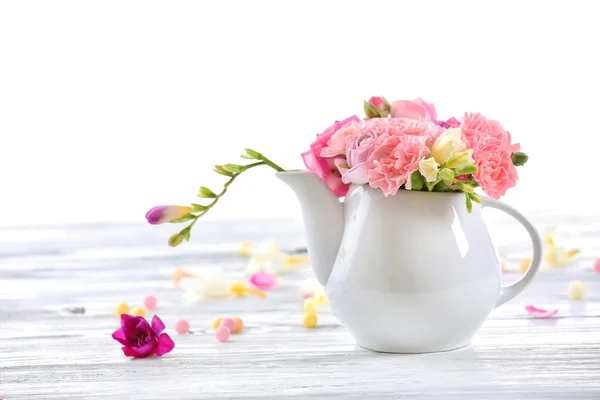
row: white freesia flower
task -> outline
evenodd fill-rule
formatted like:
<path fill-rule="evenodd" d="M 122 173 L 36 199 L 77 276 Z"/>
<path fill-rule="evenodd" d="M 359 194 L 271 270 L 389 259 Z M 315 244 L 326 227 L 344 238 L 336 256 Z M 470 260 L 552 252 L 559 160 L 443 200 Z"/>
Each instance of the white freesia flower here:
<path fill-rule="evenodd" d="M 461 141 L 462 131 L 460 128 L 449 128 L 438 137 L 431 148 L 431 155 L 439 165 L 443 165 L 447 161 L 456 154 L 461 152 L 466 149 L 466 145 Z"/>
<path fill-rule="evenodd" d="M 182 278 L 179 282 L 179 286 L 182 291 L 182 296 L 186 302 L 191 303 L 203 300 L 229 297 L 232 295 L 231 288 L 231 283 L 219 274 L 204 270 L 194 269 L 194 276 L 187 276 Z"/>
<path fill-rule="evenodd" d="M 432 182 L 436 181 L 439 168 L 439 165 L 433 157 L 426 159 L 422 159 L 419 163 L 419 171 L 424 178 L 428 182 Z"/>
<path fill-rule="evenodd" d="M 274 241 L 266 241 L 247 247 L 250 258 L 244 271 L 247 276 L 259 272 L 265 272 L 272 275 L 276 275 L 293 270 L 299 265 L 307 261 L 307 257 L 294 257 L 287 253 L 282 251 L 275 245 Z"/>

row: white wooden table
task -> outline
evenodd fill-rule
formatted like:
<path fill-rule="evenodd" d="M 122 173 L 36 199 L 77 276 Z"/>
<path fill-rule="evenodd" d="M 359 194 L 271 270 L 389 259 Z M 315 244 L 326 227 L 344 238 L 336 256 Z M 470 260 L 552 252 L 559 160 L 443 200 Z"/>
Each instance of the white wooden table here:
<path fill-rule="evenodd" d="M 267 293 L 269 297 L 214 301 L 185 306 L 171 278 L 175 267 L 188 263 L 221 270 L 233 279 L 241 278 L 245 260 L 238 253 L 240 241 L 276 238 L 280 248 L 291 250 L 305 246 L 300 221 L 206 222 L 197 224 L 192 242 L 173 249 L 164 243 L 174 226 L 118 225 L 12 229 L 0 229 L 0 398 L 5 400 L 28 399 L 174 399 L 301 398 L 546 399 L 555 398 L 600 399 L 600 275 L 592 271 L 593 260 L 600 254 L 599 218 L 539 216 L 532 218 L 540 230 L 546 224 L 555 224 L 568 242 L 577 244 L 582 251 L 574 266 L 564 269 L 544 269 L 521 296 L 494 311 L 469 347 L 452 352 L 420 355 L 379 354 L 358 348 L 328 309 L 319 312 L 319 325 L 310 331 L 302 326 L 302 302 L 296 286 L 311 273 L 308 266 L 283 277 L 282 287 Z M 163 358 L 133 359 L 125 357 L 111 334 L 119 325 L 113 309 L 121 301 L 140 306 L 148 293 L 159 298 L 158 314 L 163 320 L 177 347 Z M 516 224 L 496 225 L 498 251 L 515 270 L 521 257 L 528 254 L 528 244 L 515 234 Z M 246 330 L 226 343 L 216 342 L 210 324 L 216 316 L 242 316 Z M 525 304 L 560 308 L 553 319 L 530 319 L 524 309 Z M 567 285 L 576 278 L 584 281 L 589 291 L 583 301 L 568 300 Z M 194 334 L 176 335 L 171 327 L 178 318 L 189 319 Z M 63 311 L 67 307 L 85 307 L 85 314 L 77 315 Z M 506 281 L 517 279 L 518 272 L 505 274 Z"/>

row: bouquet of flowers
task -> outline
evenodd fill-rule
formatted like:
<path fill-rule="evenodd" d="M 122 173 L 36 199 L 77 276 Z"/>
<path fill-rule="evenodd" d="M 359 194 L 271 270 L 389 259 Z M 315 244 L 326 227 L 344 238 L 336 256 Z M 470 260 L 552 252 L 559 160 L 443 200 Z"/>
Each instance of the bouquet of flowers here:
<path fill-rule="evenodd" d="M 510 133 L 497 121 L 489 119 L 478 113 L 465 113 L 460 121 L 454 117 L 444 121 L 438 121 L 435 107 L 421 99 L 394 101 L 390 103 L 381 95 L 364 102 L 365 118 L 361 119 L 355 115 L 335 123 L 318 136 L 308 150 L 301 154 L 306 168 L 318 176 L 340 198 L 345 196 L 351 185 L 367 185 L 381 190 L 386 197 L 395 195 L 400 190 L 451 192 L 464 192 L 466 208 L 470 213 L 473 202 L 482 203 L 474 188 L 479 188 L 491 198 L 498 199 L 510 188 L 516 185 L 518 178 L 516 166 L 524 165 L 529 157 L 520 150 L 520 145 L 512 142 Z M 198 219 L 209 211 L 226 192 L 231 183 L 243 172 L 259 166 L 267 166 L 278 171 L 285 170 L 257 151 L 247 149 L 241 157 L 253 161 L 246 165 L 233 164 L 215 165 L 214 171 L 229 178 L 220 192 L 216 193 L 205 187 L 200 187 L 198 197 L 210 200 L 208 204 L 175 205 L 153 207 L 145 217 L 150 224 L 190 222 L 188 226 L 170 237 L 168 242 L 170 246 L 176 246 L 184 240 L 189 241 L 191 230 Z"/>

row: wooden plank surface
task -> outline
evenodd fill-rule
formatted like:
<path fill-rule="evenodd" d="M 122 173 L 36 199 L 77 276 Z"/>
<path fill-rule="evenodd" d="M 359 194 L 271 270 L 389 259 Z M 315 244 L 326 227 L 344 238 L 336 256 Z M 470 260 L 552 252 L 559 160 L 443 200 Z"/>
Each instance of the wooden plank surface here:
<path fill-rule="evenodd" d="M 598 237 L 599 218 L 539 215 L 532 219 L 541 230 L 546 224 L 555 224 L 564 241 L 583 250 L 573 266 L 562 269 L 545 268 L 526 291 L 511 302 L 493 311 L 469 347 L 452 352 L 420 355 L 379 354 L 358 348 L 328 308 L 319 313 L 319 325 L 310 331 L 302 326 L 302 304 L 297 285 L 312 273 L 307 266 L 282 277 L 282 287 L 268 293 L 268 297 L 209 301 L 186 306 L 171 277 L 176 266 L 191 264 L 222 272 L 231 279 L 241 279 L 246 260 L 238 255 L 239 242 L 275 239 L 280 247 L 291 251 L 304 248 L 302 225 L 298 220 L 287 221 L 205 222 L 196 227 L 192 242 L 173 249 L 164 244 L 174 226 L 104 225 L 0 229 L 0 399 L 189 399 L 346 398 L 501 399 L 600 398 L 600 275 L 592 270 L 593 261 L 600 252 Z M 124 301 L 135 307 L 150 293 L 159 298 L 158 314 L 163 320 L 177 347 L 165 357 L 139 360 L 126 358 L 110 335 L 119 326 L 113 311 L 117 303 Z M 529 250 L 515 223 L 499 220 L 492 232 L 499 251 L 514 271 L 519 261 Z M 242 316 L 246 325 L 244 332 L 226 343 L 217 343 L 210 327 L 212 319 L 219 315 Z M 553 319 L 530 319 L 524 310 L 526 304 L 560 308 Z M 589 292 L 583 301 L 568 300 L 567 285 L 576 279 L 585 281 Z M 176 336 L 171 327 L 178 318 L 189 319 L 193 334 Z M 78 316 L 64 311 L 65 307 L 85 307 L 86 312 Z M 504 275 L 507 282 L 519 277 L 518 271 Z"/>

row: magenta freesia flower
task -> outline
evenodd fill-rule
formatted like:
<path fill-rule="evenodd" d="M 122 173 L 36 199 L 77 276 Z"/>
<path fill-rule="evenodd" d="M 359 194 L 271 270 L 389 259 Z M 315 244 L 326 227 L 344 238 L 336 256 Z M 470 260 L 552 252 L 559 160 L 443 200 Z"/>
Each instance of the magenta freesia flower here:
<path fill-rule="evenodd" d="M 147 221 L 151 224 L 159 224 L 169 222 L 178 218 L 194 210 L 190 207 L 186 206 L 172 205 L 168 205 L 166 206 L 158 206 L 154 207 L 147 212 L 146 217 Z"/>
<path fill-rule="evenodd" d="M 424 119 L 430 121 L 436 121 L 436 111 L 434 105 L 426 102 L 420 98 L 413 100 L 409 100 L 393 101 L 391 104 L 391 109 L 390 114 L 392 118 Z"/>
<path fill-rule="evenodd" d="M 326 130 L 321 134 L 317 135 L 317 139 L 310 146 L 309 150 L 301 154 L 304 162 L 308 170 L 312 172 L 325 182 L 337 197 L 343 197 L 347 193 L 349 185 L 342 183 L 341 174 L 335 164 L 336 157 L 322 157 L 322 150 L 327 147 L 330 140 L 335 133 L 340 129 L 350 123 L 360 121 L 357 116 L 353 116 L 341 121 L 337 122 Z"/>
<path fill-rule="evenodd" d="M 154 354 L 161 356 L 171 351 L 174 347 L 174 343 L 167 333 L 163 333 L 165 326 L 158 316 L 154 315 L 151 326 L 143 317 L 134 316 L 126 314 L 121 314 L 121 327 L 112 334 L 113 338 L 123 345 L 122 350 L 126 356 L 132 356 L 138 358 L 146 357 Z"/>

